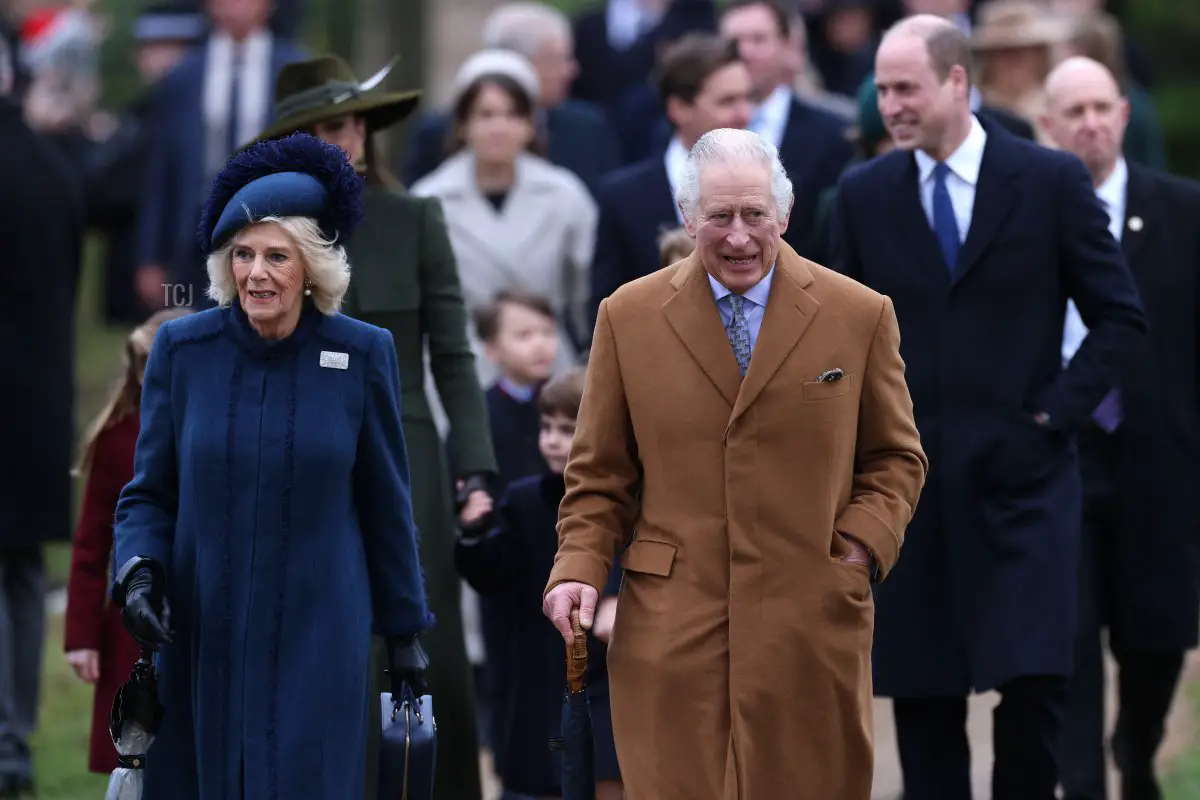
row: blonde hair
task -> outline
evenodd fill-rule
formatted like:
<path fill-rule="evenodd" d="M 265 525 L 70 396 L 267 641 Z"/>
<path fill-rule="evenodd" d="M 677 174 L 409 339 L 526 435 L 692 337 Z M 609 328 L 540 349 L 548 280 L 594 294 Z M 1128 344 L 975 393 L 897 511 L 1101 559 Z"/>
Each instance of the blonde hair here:
<path fill-rule="evenodd" d="M 680 227 L 663 232 L 658 241 L 661 263 L 663 267 L 669 266 L 691 255 L 695 248 L 695 242 L 684 227 Z"/>
<path fill-rule="evenodd" d="M 304 265 L 304 276 L 310 285 L 312 302 L 321 313 L 331 315 L 339 310 L 350 281 L 350 266 L 344 247 L 324 238 L 316 221 L 307 217 L 283 217 L 267 216 L 257 222 L 274 223 L 286 232 L 297 246 Z M 208 296 L 221 307 L 229 307 L 237 297 L 238 293 L 232 270 L 232 252 L 237 241 L 236 237 L 208 256 L 206 265 L 210 284 L 207 291 Z"/>
<path fill-rule="evenodd" d="M 142 391 L 142 377 L 152 344 L 159 328 L 164 322 L 192 313 L 186 309 L 177 308 L 160 311 L 154 314 L 144 323 L 132 331 L 126 340 L 123 356 L 123 374 L 114 386 L 105 405 L 89 425 L 84 435 L 78 460 L 72 470 L 72 475 L 77 476 L 85 475 L 90 469 L 94 459 L 96 443 L 101 433 L 111 428 L 138 410 Z"/>

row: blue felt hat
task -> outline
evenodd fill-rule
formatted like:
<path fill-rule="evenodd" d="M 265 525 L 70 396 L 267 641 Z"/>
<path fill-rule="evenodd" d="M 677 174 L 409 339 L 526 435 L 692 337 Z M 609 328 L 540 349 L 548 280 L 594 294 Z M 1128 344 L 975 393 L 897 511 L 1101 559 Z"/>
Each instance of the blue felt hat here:
<path fill-rule="evenodd" d="M 341 148 L 307 134 L 298 133 L 279 139 L 259 142 L 237 153 L 215 178 L 201 216 L 197 238 L 205 253 L 216 251 L 240 230 L 269 216 L 284 217 L 294 216 L 315 218 L 325 238 L 344 244 L 361 220 L 364 180 L 356 172 Z"/>

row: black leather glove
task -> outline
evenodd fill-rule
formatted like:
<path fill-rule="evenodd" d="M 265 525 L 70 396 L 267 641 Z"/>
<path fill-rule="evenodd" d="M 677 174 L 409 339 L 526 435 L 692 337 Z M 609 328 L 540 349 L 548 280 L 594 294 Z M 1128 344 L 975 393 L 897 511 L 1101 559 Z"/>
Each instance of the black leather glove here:
<path fill-rule="evenodd" d="M 409 637 L 389 637 L 387 643 L 388 671 L 393 699 L 398 701 L 402 696 L 406 685 L 417 698 L 428 693 L 427 674 L 429 664 L 427 656 L 415 635 Z"/>
<path fill-rule="evenodd" d="M 113 591 L 113 600 L 122 610 L 122 621 L 128 631 L 143 648 L 155 650 L 174 640 L 170 628 L 170 613 L 165 594 L 166 570 L 160 563 L 149 558 L 135 557 L 126 562 L 116 576 Z"/>
<path fill-rule="evenodd" d="M 462 484 L 461 488 L 456 488 L 455 501 L 455 515 L 459 514 L 465 506 L 471 494 L 476 491 L 481 491 L 490 494 L 489 481 L 487 474 L 478 473 L 463 476 L 459 479 Z"/>

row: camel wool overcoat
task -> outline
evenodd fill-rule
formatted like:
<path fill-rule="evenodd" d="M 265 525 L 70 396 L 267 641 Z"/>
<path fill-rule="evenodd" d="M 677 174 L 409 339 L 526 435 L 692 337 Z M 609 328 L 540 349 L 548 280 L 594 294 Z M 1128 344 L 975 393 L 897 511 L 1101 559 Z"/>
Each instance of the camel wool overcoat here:
<path fill-rule="evenodd" d="M 705 269 L 697 255 L 624 286 L 601 303 L 559 520 L 559 548 L 546 590 L 566 580 L 603 588 L 615 553 L 633 536 L 622 556 L 624 575 L 608 656 L 614 737 L 628 799 L 637 800 L 869 800 L 873 773 L 871 650 L 874 610 L 868 567 L 845 561 L 851 536 L 872 551 L 881 580 L 893 567 L 928 471 L 904 377 L 896 318 L 888 298 L 802 258 L 782 244 L 748 373 L 740 376 Z M 843 378 L 819 381 L 818 375 L 841 369 Z"/>

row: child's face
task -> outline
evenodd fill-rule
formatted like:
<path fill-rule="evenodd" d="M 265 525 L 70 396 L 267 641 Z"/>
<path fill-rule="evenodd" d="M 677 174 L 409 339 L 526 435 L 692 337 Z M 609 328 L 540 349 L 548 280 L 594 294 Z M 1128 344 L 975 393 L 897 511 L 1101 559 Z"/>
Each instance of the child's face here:
<path fill-rule="evenodd" d="M 554 321 L 526 307 L 512 303 L 504 303 L 500 310 L 496 336 L 485 345 L 486 354 L 505 377 L 520 384 L 531 385 L 546 381 L 552 373 L 557 357 L 559 342 L 559 334 Z"/>
<path fill-rule="evenodd" d="M 561 474 L 565 471 L 576 426 L 576 420 L 563 414 L 542 414 L 538 443 L 539 451 L 553 473 Z"/>

